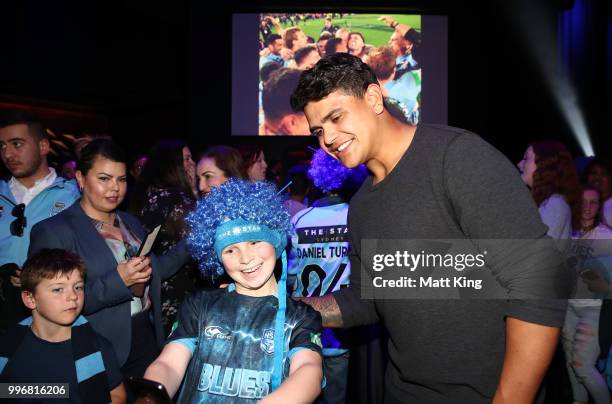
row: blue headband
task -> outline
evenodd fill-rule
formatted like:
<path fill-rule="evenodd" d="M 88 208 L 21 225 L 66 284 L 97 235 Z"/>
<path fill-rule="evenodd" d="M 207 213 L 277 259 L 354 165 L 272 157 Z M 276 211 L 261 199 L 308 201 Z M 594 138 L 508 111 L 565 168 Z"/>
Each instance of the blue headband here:
<path fill-rule="evenodd" d="M 276 252 L 276 257 L 279 258 L 286 247 L 287 241 L 279 232 L 271 229 L 267 226 L 239 218 L 232 220 L 228 220 L 217 227 L 215 233 L 214 250 L 220 262 L 221 254 L 224 248 L 233 244 L 246 241 L 264 241 L 274 245 Z"/>

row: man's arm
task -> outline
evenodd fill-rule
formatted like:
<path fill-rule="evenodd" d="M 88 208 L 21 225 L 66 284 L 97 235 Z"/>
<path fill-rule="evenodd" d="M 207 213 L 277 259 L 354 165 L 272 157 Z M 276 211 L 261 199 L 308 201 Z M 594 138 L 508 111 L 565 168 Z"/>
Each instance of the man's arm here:
<path fill-rule="evenodd" d="M 543 326 L 508 317 L 506 321 L 506 349 L 501 377 L 493 402 L 494 404 L 525 403 L 533 402 L 541 382 L 555 350 L 560 332 L 559 328 Z"/>
<path fill-rule="evenodd" d="M 285 30 L 280 23 L 280 22 L 277 18 L 271 17 L 267 17 L 269 22 L 270 21 L 273 24 L 277 32 L 277 34 L 284 38 Z"/>
<path fill-rule="evenodd" d="M 322 359 L 320 354 L 308 349 L 303 349 L 298 352 L 291 358 L 290 373 L 288 378 L 272 393 L 260 401 L 261 404 L 286 403 L 290 402 L 298 404 L 303 403 L 312 403 L 320 393 L 323 375 L 322 368 Z"/>
<path fill-rule="evenodd" d="M 304 302 L 320 313 L 322 318 L 322 324 L 324 327 L 337 328 L 343 327 L 342 315 L 339 307 L 332 293 L 328 295 L 319 297 L 296 298 L 294 299 Z"/>
<path fill-rule="evenodd" d="M 323 326 L 333 328 L 340 328 L 367 325 L 376 323 L 379 319 L 372 300 L 361 299 L 361 288 L 362 282 L 371 283 L 371 278 L 367 272 L 361 270 L 361 262 L 359 254 L 360 246 L 361 241 L 355 233 L 351 232 L 349 237 L 351 246 L 349 256 L 351 270 L 349 280 L 350 287 L 341 289 L 325 296 L 317 297 L 311 297 L 300 299 L 305 303 L 309 305 L 321 314 Z M 349 230 L 353 219 L 351 211 L 349 208 L 348 223 Z M 366 275 L 366 279 L 362 279 L 362 275 Z"/>
<path fill-rule="evenodd" d="M 388 26 L 393 28 L 403 37 L 405 36 L 407 32 L 411 29 L 411 27 L 407 25 L 398 23 L 390 16 L 385 15 L 378 18 L 378 20 L 382 21 Z"/>
<path fill-rule="evenodd" d="M 546 228 L 542 223 L 536 206 L 514 167 L 501 153 L 472 134 L 466 133 L 459 136 L 450 144 L 445 156 L 445 171 L 446 183 L 457 221 L 462 229 L 488 251 L 487 264 L 494 272 L 494 276 L 507 291 L 508 296 L 506 312 L 506 349 L 500 382 L 494 400 L 496 404 L 515 402 L 532 402 L 557 344 L 559 332 L 565 317 L 566 303 L 563 299 L 566 285 L 564 267 L 552 240 L 546 237 Z"/>

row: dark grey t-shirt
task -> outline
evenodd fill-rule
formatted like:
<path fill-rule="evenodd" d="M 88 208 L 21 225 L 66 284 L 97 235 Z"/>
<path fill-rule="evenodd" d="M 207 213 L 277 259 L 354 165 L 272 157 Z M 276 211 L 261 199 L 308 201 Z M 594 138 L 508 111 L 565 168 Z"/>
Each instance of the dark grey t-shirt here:
<path fill-rule="evenodd" d="M 520 178 L 516 169 L 502 154 L 475 134 L 455 128 L 422 124 L 418 126 L 412 143 L 393 171 L 380 183 L 373 185 L 371 176 L 351 201 L 348 222 L 352 245 L 352 264 L 351 287 L 334 294 L 340 307 L 345 326 L 353 326 L 382 320 L 390 336 L 388 345 L 390 361 L 386 377 L 386 393 L 400 402 L 429 403 L 489 403 L 495 392 L 502 368 L 505 343 L 505 316 L 545 325 L 561 327 L 565 314 L 565 301 L 473 300 L 360 300 L 360 285 L 372 279 L 360 279 L 361 239 L 541 239 L 546 237 L 546 227 L 541 222 L 534 201 Z M 512 257 L 506 256 L 500 271 L 500 281 L 515 288 L 509 296 L 522 296 L 520 288 L 530 281 L 513 283 Z M 552 285 L 560 270 L 551 269 L 548 275 Z M 529 272 L 520 276 L 530 276 Z"/>

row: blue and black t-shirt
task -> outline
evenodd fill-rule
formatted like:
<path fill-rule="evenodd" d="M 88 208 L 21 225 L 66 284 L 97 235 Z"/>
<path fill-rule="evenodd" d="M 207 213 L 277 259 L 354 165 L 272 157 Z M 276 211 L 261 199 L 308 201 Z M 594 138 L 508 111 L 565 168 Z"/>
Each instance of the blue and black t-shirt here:
<path fill-rule="evenodd" d="M 204 291 L 193 294 L 184 301 L 180 309 L 177 327 L 169 337 L 169 343 L 182 343 L 193 353 L 179 398 L 179 403 L 245 403 L 256 402 L 270 393 L 274 353 L 274 323 L 279 301 L 275 296 L 255 297 L 238 294 L 234 290 L 221 289 L 212 291 Z M 284 366 L 283 379 L 288 376 L 291 358 L 301 349 L 309 349 L 321 354 L 321 319 L 319 314 L 307 305 L 288 299 L 285 317 L 284 352 Z"/>
<path fill-rule="evenodd" d="M 28 398 L 7 400 L 14 404 L 39 404 L 43 403 L 64 404 L 78 404 L 90 402 L 89 397 L 81 397 L 78 385 L 78 378 L 73 359 L 73 347 L 74 341 L 70 339 L 60 342 L 50 342 L 39 338 L 28 328 L 17 350 L 0 375 L 0 383 L 40 383 L 44 384 L 55 383 L 69 383 L 69 398 L 61 399 L 57 398 L 41 399 Z M 100 335 L 96 335 L 100 350 L 109 391 L 117 387 L 122 381 L 122 375 L 111 343 Z M 86 361 L 90 366 L 95 365 L 95 361 Z M 4 338 L 0 338 L 1 345 Z M 91 375 L 96 372 L 88 372 Z"/>

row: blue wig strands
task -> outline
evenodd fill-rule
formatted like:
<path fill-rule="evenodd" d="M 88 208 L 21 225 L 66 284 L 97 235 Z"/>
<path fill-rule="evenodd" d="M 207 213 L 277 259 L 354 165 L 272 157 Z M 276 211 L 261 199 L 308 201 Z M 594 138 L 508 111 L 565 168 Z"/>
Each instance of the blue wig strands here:
<path fill-rule="evenodd" d="M 198 262 L 200 270 L 204 276 L 212 279 L 223 274 L 224 270 L 219 259 L 215 254 L 214 245 L 217 228 L 226 222 L 241 219 L 246 222 L 262 225 L 275 232 L 279 232 L 285 242 L 291 229 L 289 213 L 282 207 L 282 198 L 271 183 L 261 182 L 253 182 L 231 179 L 219 187 L 213 188 L 209 194 L 198 202 L 196 209 L 185 218 L 191 230 L 187 240 L 193 256 Z M 277 251 L 279 257 L 282 251 Z"/>
<path fill-rule="evenodd" d="M 367 168 L 363 165 L 350 169 L 343 166 L 340 162 L 329 155 L 322 149 L 317 149 L 312 158 L 310 167 L 308 170 L 308 176 L 313 182 L 315 186 L 325 193 L 333 192 L 342 188 L 347 181 L 362 182 L 367 175 Z"/>
<path fill-rule="evenodd" d="M 278 285 L 278 308 L 275 320 L 274 345 L 274 367 L 272 377 L 272 391 L 280 386 L 282 379 L 284 348 L 284 331 L 286 304 L 286 282 L 287 270 L 285 249 L 291 227 L 289 219 L 290 215 L 283 207 L 281 198 L 272 184 L 264 182 L 253 182 L 231 179 L 219 187 L 215 188 L 205 197 L 200 200 L 195 210 L 187 216 L 186 220 L 191 229 L 187 240 L 194 258 L 198 261 L 201 272 L 212 279 L 223 274 L 224 270 L 219 253 L 224 246 L 243 241 L 266 241 L 275 246 L 277 258 L 282 257 L 282 273 Z"/>
<path fill-rule="evenodd" d="M 274 344 L 274 366 L 271 383 L 273 391 L 280 386 L 282 379 L 283 364 L 284 344 L 284 330 L 286 306 L 286 294 L 287 262 L 286 252 L 282 251 L 282 264 L 283 270 L 279 281 L 278 292 L 278 300 L 279 306 L 275 321 Z"/>

